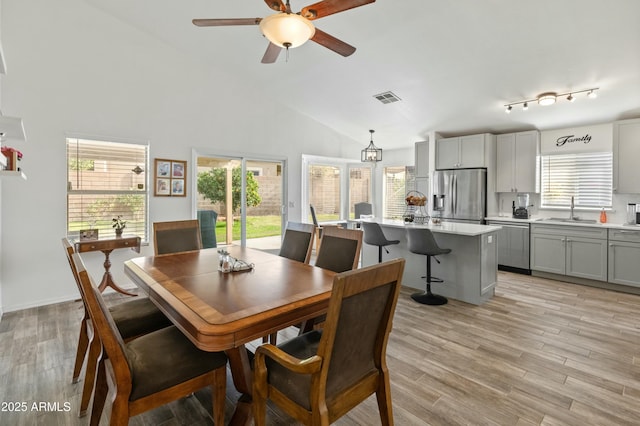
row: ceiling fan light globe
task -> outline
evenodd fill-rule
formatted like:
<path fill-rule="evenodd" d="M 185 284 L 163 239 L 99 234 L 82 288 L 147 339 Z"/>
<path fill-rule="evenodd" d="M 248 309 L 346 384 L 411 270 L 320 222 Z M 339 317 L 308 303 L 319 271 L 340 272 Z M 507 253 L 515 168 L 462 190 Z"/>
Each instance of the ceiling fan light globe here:
<path fill-rule="evenodd" d="M 264 18 L 260 23 L 260 29 L 263 35 L 272 43 L 280 47 L 293 48 L 300 46 L 313 37 L 315 33 L 315 27 L 309 20 L 297 14 L 281 12 Z"/>

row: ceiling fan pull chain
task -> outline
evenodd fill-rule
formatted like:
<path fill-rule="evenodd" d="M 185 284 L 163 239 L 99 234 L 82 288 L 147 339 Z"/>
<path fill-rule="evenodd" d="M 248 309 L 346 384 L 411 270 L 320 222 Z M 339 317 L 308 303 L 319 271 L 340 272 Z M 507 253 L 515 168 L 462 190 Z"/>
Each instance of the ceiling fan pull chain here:
<path fill-rule="evenodd" d="M 291 45 L 291 43 L 284 43 L 284 46 L 286 50 L 285 62 L 289 63 L 288 62 L 289 56 L 289 48 Z"/>

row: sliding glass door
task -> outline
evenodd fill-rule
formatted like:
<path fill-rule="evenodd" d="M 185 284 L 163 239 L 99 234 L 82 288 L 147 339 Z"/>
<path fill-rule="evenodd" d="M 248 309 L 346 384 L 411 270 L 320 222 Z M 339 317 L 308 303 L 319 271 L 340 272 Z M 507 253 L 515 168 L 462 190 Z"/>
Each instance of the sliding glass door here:
<path fill-rule="evenodd" d="M 214 224 L 216 245 L 237 244 L 258 249 L 279 250 L 284 220 L 284 172 L 285 162 L 280 160 L 258 159 L 238 157 L 214 156 L 197 156 L 197 209 L 199 218 L 215 217 Z"/>

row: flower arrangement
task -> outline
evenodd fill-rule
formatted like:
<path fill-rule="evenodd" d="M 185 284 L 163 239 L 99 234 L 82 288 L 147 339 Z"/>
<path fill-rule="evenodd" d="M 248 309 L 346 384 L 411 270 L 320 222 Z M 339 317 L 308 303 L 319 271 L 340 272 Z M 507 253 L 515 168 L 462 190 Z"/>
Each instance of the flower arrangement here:
<path fill-rule="evenodd" d="M 122 219 L 122 215 L 118 215 L 117 217 L 112 219 L 113 222 L 112 227 L 117 231 L 122 231 L 126 226 L 126 221 Z"/>

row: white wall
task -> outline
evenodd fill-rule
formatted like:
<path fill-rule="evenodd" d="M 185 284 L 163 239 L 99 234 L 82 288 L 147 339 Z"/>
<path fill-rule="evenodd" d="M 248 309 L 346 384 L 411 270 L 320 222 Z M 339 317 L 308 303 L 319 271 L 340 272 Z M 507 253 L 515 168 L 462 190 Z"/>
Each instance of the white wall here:
<path fill-rule="evenodd" d="M 3 77 L 3 113 L 23 118 L 28 141 L 15 146 L 25 154 L 21 164 L 29 180 L 3 182 L 1 209 L 1 260 L 2 306 L 5 312 L 79 297 L 59 240 L 65 235 L 66 215 L 66 180 L 65 135 L 69 133 L 150 141 L 150 157 L 173 158 L 191 161 L 192 149 L 209 152 L 234 150 L 272 156 L 276 153 L 288 159 L 288 196 L 297 206 L 289 211 L 290 217 L 300 217 L 300 155 L 305 154 L 357 158 L 363 141 L 353 141 L 310 119 L 269 101 L 259 94 L 245 90 L 243 82 L 216 69 L 204 68 L 168 46 L 78 0 L 2 0 L 2 41 L 10 73 Z M 192 194 L 183 199 L 155 197 L 150 198 L 150 221 L 192 217 Z M 118 250 L 112 256 L 114 279 L 124 287 L 131 285 L 122 271 L 122 261 L 137 254 Z M 102 253 L 88 253 L 84 258 L 92 275 L 98 280 L 102 272 Z M 288 116 L 285 125 L 280 117 Z"/>

